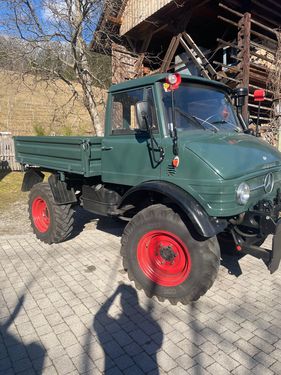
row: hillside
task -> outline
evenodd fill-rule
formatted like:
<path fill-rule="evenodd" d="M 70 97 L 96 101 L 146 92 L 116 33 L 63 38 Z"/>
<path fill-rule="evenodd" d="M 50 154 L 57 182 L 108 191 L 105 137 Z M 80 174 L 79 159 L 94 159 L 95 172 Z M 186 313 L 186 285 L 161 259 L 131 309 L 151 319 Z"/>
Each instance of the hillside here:
<path fill-rule="evenodd" d="M 75 101 L 71 100 L 71 93 L 67 85 L 59 81 L 55 82 L 35 82 L 32 76 L 21 77 L 17 74 L 1 70 L 0 73 L 0 131 L 6 131 L 10 132 L 14 135 L 73 135 L 92 134 L 92 127 L 90 118 L 82 103 L 81 98 Z M 97 87 L 96 91 L 99 102 L 103 102 L 103 98 L 106 96 L 106 92 Z M 102 103 L 99 108 L 103 118 L 104 106 Z"/>

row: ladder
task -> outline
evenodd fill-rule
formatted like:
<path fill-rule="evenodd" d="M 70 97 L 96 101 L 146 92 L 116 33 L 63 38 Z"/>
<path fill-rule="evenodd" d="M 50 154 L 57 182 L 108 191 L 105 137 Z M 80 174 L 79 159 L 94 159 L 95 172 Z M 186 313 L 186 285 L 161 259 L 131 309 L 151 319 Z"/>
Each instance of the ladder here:
<path fill-rule="evenodd" d="M 178 64 L 171 65 L 174 56 L 180 44 L 198 69 L 202 77 L 209 79 L 217 79 L 217 74 L 215 70 L 203 53 L 197 45 L 190 36 L 190 35 L 184 32 L 173 37 L 166 54 L 159 72 L 164 73 L 170 71 L 168 70 L 176 69 L 178 65 L 182 65 L 182 62 Z"/>

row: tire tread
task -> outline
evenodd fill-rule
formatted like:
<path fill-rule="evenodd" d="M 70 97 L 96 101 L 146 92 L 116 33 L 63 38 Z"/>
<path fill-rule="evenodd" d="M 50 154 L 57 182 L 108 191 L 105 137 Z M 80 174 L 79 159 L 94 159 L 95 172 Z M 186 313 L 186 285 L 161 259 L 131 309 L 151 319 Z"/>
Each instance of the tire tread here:
<path fill-rule="evenodd" d="M 174 305 L 180 302 L 184 305 L 197 300 L 207 292 L 213 284 L 217 276 L 220 263 L 220 251 L 216 236 L 205 241 L 200 242 L 193 239 L 197 244 L 198 251 L 199 251 L 205 265 L 200 271 L 201 272 L 201 276 L 197 285 L 188 295 L 178 298 L 177 297 L 169 298 L 153 294 L 161 301 L 168 299 L 170 303 Z M 128 255 L 130 238 L 134 231 L 140 226 L 145 224 L 149 218 L 153 218 L 155 220 L 160 217 L 171 220 L 175 225 L 182 224 L 182 220 L 179 214 L 167 206 L 160 204 L 156 204 L 146 208 L 138 213 L 125 228 L 122 238 L 121 243 L 122 244 L 120 252 L 123 259 L 123 265 L 128 274 L 129 279 L 134 282 L 137 289 L 143 289 L 147 296 L 151 298 L 151 293 L 149 290 L 145 290 L 135 278 L 132 271 L 129 266 Z M 206 249 L 206 243 L 208 243 L 208 249 Z"/>
<path fill-rule="evenodd" d="M 34 185 L 30 192 L 28 205 L 29 209 L 29 218 L 31 222 L 31 226 L 36 236 L 43 242 L 49 244 L 62 242 L 68 239 L 71 234 L 73 230 L 74 218 L 74 211 L 71 205 L 72 204 L 58 205 L 55 203 L 51 189 L 48 183 L 41 183 Z M 53 209 L 54 223 L 53 230 L 46 236 L 40 236 L 37 231 L 33 223 L 32 216 L 32 203 L 34 198 L 43 193 L 46 197 Z"/>

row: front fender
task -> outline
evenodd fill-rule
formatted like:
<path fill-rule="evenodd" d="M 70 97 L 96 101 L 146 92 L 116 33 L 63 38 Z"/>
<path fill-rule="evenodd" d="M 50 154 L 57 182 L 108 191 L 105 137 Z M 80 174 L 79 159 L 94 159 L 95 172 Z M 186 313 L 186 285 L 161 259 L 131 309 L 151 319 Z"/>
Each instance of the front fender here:
<path fill-rule="evenodd" d="M 167 198 L 181 209 L 190 220 L 198 234 L 204 237 L 209 238 L 214 236 L 223 231 L 227 225 L 227 221 L 222 219 L 218 219 L 209 216 L 200 204 L 188 193 L 176 185 L 163 181 L 150 181 L 141 184 L 130 189 L 126 193 L 122 198 L 118 208 L 121 208 L 127 204 L 137 202 L 144 194 L 153 193 L 157 193 Z"/>

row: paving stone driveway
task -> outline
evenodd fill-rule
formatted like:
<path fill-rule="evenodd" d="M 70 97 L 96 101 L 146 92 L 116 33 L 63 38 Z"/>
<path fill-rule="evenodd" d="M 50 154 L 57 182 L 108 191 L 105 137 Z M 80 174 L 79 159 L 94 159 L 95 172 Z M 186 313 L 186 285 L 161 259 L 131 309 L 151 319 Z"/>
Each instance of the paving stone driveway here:
<path fill-rule="evenodd" d="M 83 232 L 75 238 L 63 244 L 48 246 L 41 243 L 31 234 L 0 237 L 0 374 L 102 374 L 201 374 L 281 374 L 281 270 L 270 276 L 263 263 L 248 256 L 240 259 L 224 255 L 218 279 L 210 291 L 199 302 L 189 306 L 162 304 L 148 298 L 141 292 L 136 293 L 122 269 L 119 253 L 121 237 L 110 233 L 112 224 L 108 221 L 100 230 L 92 228 Z"/>

